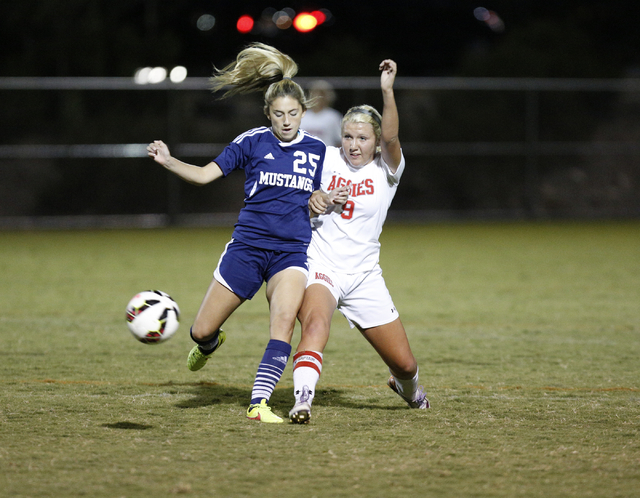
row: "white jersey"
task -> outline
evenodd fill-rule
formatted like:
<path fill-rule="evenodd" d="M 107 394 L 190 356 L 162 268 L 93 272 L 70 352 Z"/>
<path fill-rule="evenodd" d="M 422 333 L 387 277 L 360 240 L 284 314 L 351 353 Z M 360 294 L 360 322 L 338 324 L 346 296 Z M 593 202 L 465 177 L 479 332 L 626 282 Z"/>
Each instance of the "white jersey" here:
<path fill-rule="evenodd" d="M 300 127 L 312 135 L 319 137 L 328 146 L 338 146 L 341 142 L 341 130 L 342 116 L 340 112 L 332 108 L 325 108 L 316 113 L 310 108 L 304 115 L 301 121 Z"/>
<path fill-rule="evenodd" d="M 332 207 L 328 212 L 312 219 L 312 238 L 308 251 L 308 258 L 341 273 L 356 273 L 370 271 L 378 264 L 380 248 L 379 237 L 405 165 L 404 155 L 394 175 L 378 153 L 368 165 L 354 169 L 343 155 L 341 148 L 327 147 L 321 182 L 322 190 L 328 192 L 341 185 L 351 185 L 349 198 L 345 205 Z"/>

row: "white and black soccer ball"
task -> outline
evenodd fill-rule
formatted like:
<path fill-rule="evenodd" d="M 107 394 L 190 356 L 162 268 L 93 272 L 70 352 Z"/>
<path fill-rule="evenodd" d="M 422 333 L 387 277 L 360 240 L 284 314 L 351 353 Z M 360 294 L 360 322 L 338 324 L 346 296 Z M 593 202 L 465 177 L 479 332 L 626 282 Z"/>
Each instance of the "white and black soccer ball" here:
<path fill-rule="evenodd" d="M 150 290 L 137 293 L 129 302 L 126 309 L 126 317 L 128 328 L 137 340 L 146 344 L 156 344 L 167 340 L 176 332 L 179 326 L 180 311 L 177 304 L 167 293 L 156 290 Z"/>

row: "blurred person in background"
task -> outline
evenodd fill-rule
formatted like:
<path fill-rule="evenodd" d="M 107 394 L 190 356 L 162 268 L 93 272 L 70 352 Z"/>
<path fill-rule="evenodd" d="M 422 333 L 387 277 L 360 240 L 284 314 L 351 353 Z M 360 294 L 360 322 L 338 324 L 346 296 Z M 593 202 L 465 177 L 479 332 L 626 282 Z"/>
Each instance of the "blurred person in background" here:
<path fill-rule="evenodd" d="M 301 127 L 309 133 L 318 137 L 324 141 L 326 145 L 335 146 L 339 147 L 341 144 L 341 137 L 340 133 L 342 116 L 340 112 L 332 108 L 336 98 L 335 92 L 331 84 L 323 80 L 317 80 L 310 85 L 309 90 L 308 97 L 310 105 L 308 112 L 306 112 L 302 120 Z"/>
<path fill-rule="evenodd" d="M 268 401 L 288 361 L 296 316 L 303 298 L 308 273 L 306 250 L 311 237 L 308 203 L 311 193 L 319 188 L 322 168 L 326 148 L 323 142 L 298 128 L 308 105 L 303 89 L 291 79 L 297 72 L 297 65 L 290 57 L 267 45 L 254 43 L 239 53 L 235 62 L 215 73 L 211 80 L 214 91 L 231 87 L 223 96 L 264 90 L 264 111 L 272 126 L 251 129 L 235 138 L 215 160 L 202 167 L 189 164 L 172 157 L 166 144 L 158 139 L 147 146 L 148 155 L 165 168 L 188 182 L 198 185 L 207 184 L 241 168 L 245 173 L 245 205 L 240 212 L 231 241 L 226 245 L 190 331 L 191 337 L 196 344 L 188 355 L 187 366 L 192 371 L 199 370 L 227 339 L 221 327 L 227 319 L 244 301 L 253 297 L 265 281 L 270 313 L 270 339 L 257 372 L 247 413 L 248 418 L 268 423 L 279 423 L 284 421 L 270 410 Z"/>
<path fill-rule="evenodd" d="M 391 60 L 384 60 L 380 65 L 383 102 L 382 116 L 374 107 L 363 105 L 350 108 L 341 122 L 342 148 L 328 146 L 322 176 L 322 191 L 313 194 L 310 200 L 310 210 L 319 216 L 312 218 L 313 230 L 312 240 L 308 250 L 309 264 L 309 278 L 303 302 L 298 317 L 301 324 L 301 339 L 294 356 L 293 372 L 295 404 L 289 415 L 292 423 L 306 423 L 310 420 L 312 402 L 322 369 L 323 351 L 328 341 L 332 317 L 336 308 L 342 312 L 352 328 L 356 327 L 375 349 L 387 365 L 391 374 L 387 384 L 412 408 L 426 409 L 430 406 L 425 392 L 419 384 L 417 361 L 412 353 L 405 330 L 385 283 L 379 263 L 380 244 L 379 239 L 386 216 L 405 166 L 405 161 L 399 140 L 399 120 L 393 88 L 398 66 Z M 334 199 L 328 194 L 346 187 L 349 191 L 348 201 L 339 195 Z"/>

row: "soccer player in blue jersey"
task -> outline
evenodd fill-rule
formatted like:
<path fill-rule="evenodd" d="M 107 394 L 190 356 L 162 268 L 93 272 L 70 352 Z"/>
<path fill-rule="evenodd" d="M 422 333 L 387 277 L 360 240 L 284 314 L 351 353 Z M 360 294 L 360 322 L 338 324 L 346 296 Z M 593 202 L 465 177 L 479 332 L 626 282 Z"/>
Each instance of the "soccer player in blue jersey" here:
<path fill-rule="evenodd" d="M 326 147 L 322 141 L 300 130 L 300 123 L 307 107 L 304 91 L 292 78 L 297 72 L 297 65 L 290 57 L 267 45 L 254 43 L 239 53 L 235 62 L 216 72 L 212 78 L 213 89 L 230 88 L 223 96 L 264 90 L 264 111 L 272 126 L 252 129 L 236 137 L 215 160 L 202 167 L 187 164 L 171 156 L 167 145 L 157 140 L 147 146 L 148 155 L 165 168 L 190 183 L 204 185 L 228 174 L 235 169 L 243 169 L 245 173 L 245 206 L 241 211 L 230 242 L 226 246 L 191 329 L 191 336 L 196 344 L 188 355 L 187 366 L 192 371 L 199 370 L 227 338 L 221 327 L 226 320 L 244 301 L 253 297 L 265 281 L 270 311 L 270 338 L 256 376 L 247 415 L 251 419 L 269 423 L 281 423 L 282 419 L 271 411 L 268 401 L 288 362 L 296 316 L 302 301 L 308 274 L 306 251 L 311 238 L 308 203 L 311 193 L 319 188 Z"/>

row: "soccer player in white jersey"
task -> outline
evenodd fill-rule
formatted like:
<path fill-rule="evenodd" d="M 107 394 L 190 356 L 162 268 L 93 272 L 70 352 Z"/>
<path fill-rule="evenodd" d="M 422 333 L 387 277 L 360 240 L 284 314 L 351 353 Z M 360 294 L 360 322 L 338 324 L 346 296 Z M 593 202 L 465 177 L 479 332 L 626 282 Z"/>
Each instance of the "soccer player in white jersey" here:
<path fill-rule="evenodd" d="M 383 110 L 382 116 L 371 106 L 364 105 L 351 108 L 342 119 L 342 148 L 328 147 L 322 174 L 322 191 L 314 193 L 310 201 L 311 212 L 320 214 L 312 219 L 313 227 L 312 240 L 308 250 L 309 264 L 309 280 L 299 315 L 302 330 L 300 343 L 295 354 L 293 371 L 295 403 L 289 415 L 292 423 L 306 423 L 310 419 L 311 405 L 322 368 L 323 351 L 328 341 L 332 316 L 336 308 L 342 312 L 352 327 L 357 327 L 386 363 L 391 374 L 387 384 L 412 408 L 425 409 L 430 407 L 422 386 L 418 385 L 418 365 L 413 355 L 401 320 L 384 281 L 379 263 L 379 239 L 386 216 L 405 166 L 398 135 L 399 120 L 393 89 L 398 66 L 391 59 L 380 63 Z M 349 192 L 348 201 L 342 202 L 344 188 Z"/>
<path fill-rule="evenodd" d="M 265 89 L 264 111 L 272 126 L 256 128 L 243 133 L 230 143 L 216 159 L 203 167 L 191 165 L 172 157 L 166 144 L 156 140 L 147 147 L 149 156 L 167 169 L 187 181 L 199 185 L 206 184 L 228 174 L 235 169 L 243 169 L 246 175 L 245 190 L 245 206 L 241 211 L 231 239 L 221 256 L 212 281 L 202 302 L 190 332 L 195 345 L 188 356 L 187 365 L 192 372 L 201 369 L 212 355 L 226 340 L 225 332 L 220 328 L 229 316 L 247 299 L 251 299 L 265 281 L 270 311 L 270 338 L 256 376 L 247 413 L 248 418 L 269 423 L 279 423 L 284 421 L 270 410 L 268 401 L 288 361 L 296 316 L 302 301 L 308 274 L 306 252 L 311 236 L 308 203 L 311 193 L 319 188 L 322 168 L 326 147 L 322 141 L 301 131 L 300 122 L 307 105 L 302 87 L 290 79 L 297 73 L 297 66 L 292 59 L 268 45 L 254 43 L 239 53 L 236 61 L 214 74 L 212 81 L 214 91 L 231 86 L 224 96 Z"/>
<path fill-rule="evenodd" d="M 317 80 L 310 85 L 308 94 L 311 107 L 305 114 L 300 125 L 304 130 L 321 139 L 329 146 L 340 146 L 341 142 L 341 128 L 342 114 L 331 106 L 336 100 L 336 95 L 331 84 L 324 80 Z"/>

